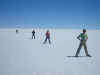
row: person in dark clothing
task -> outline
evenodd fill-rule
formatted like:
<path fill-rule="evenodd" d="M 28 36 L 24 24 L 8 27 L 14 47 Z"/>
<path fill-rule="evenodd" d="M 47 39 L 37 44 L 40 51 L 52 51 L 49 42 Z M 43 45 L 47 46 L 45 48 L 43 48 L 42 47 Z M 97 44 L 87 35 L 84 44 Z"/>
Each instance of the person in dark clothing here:
<path fill-rule="evenodd" d="M 86 33 L 86 29 L 83 29 L 83 33 L 80 34 L 77 38 L 79 41 L 80 39 L 80 44 L 78 48 L 75 56 L 78 57 L 79 54 L 82 47 L 83 45 L 84 47 L 84 48 L 86 56 L 91 57 L 88 53 L 87 47 L 86 43 L 88 39 L 88 37 Z"/>
<path fill-rule="evenodd" d="M 16 34 L 20 33 L 19 32 L 17 28 L 16 30 Z"/>
<path fill-rule="evenodd" d="M 50 37 L 50 33 L 48 29 L 45 35 L 46 35 L 45 41 L 44 39 L 44 45 L 47 41 L 48 39 L 49 43 L 50 44 L 51 44 Z"/>
<path fill-rule="evenodd" d="M 33 40 L 33 36 L 35 40 L 35 30 L 33 28 L 32 34 L 32 38 Z"/>

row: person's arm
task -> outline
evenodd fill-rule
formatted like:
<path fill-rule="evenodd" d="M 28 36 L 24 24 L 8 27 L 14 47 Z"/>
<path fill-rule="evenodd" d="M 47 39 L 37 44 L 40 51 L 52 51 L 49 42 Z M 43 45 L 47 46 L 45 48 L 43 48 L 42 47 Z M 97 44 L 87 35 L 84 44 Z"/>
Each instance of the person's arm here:
<path fill-rule="evenodd" d="M 80 38 L 81 34 L 77 37 L 78 40 L 82 40 Z"/>
<path fill-rule="evenodd" d="M 88 37 L 86 33 L 86 42 L 88 39 Z"/>

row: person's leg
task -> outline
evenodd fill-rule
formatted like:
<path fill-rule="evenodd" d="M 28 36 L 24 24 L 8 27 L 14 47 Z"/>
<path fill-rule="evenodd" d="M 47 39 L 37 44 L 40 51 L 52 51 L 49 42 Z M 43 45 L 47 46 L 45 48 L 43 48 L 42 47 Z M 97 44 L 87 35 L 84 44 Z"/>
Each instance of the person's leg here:
<path fill-rule="evenodd" d="M 34 38 L 35 40 L 35 36 L 34 34 Z"/>
<path fill-rule="evenodd" d="M 32 40 L 33 38 L 33 33 L 32 35 Z"/>
<path fill-rule="evenodd" d="M 79 54 L 82 47 L 82 43 L 80 42 L 79 48 L 78 48 L 75 56 L 79 56 L 77 55 Z"/>
<path fill-rule="evenodd" d="M 48 38 L 49 44 L 51 44 L 50 38 Z"/>
<path fill-rule="evenodd" d="M 46 43 L 48 38 L 46 37 L 45 41 L 44 39 L 44 45 Z"/>
<path fill-rule="evenodd" d="M 86 56 L 90 55 L 88 53 L 88 52 L 86 43 L 83 44 Z"/>

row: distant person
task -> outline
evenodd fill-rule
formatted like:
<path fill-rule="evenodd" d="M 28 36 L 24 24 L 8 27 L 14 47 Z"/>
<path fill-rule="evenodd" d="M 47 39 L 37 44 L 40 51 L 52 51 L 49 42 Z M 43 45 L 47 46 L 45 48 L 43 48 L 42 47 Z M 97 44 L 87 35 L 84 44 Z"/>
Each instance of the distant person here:
<path fill-rule="evenodd" d="M 88 39 L 88 37 L 86 33 L 86 29 L 83 29 L 83 33 L 82 33 L 76 38 L 81 41 L 80 42 L 80 43 L 76 53 L 75 57 L 79 57 L 78 56 L 82 47 L 83 45 L 84 47 L 84 48 L 86 56 L 91 57 L 88 53 L 87 47 L 86 43 Z"/>
<path fill-rule="evenodd" d="M 49 43 L 50 44 L 51 44 L 50 37 L 50 33 L 48 29 L 45 35 L 46 35 L 45 41 L 44 39 L 44 45 L 47 41 L 48 39 Z"/>
<path fill-rule="evenodd" d="M 32 38 L 33 40 L 33 36 L 35 40 L 35 30 L 33 28 L 32 34 Z"/>
<path fill-rule="evenodd" d="M 16 30 L 16 34 L 20 33 L 19 32 L 17 28 Z"/>

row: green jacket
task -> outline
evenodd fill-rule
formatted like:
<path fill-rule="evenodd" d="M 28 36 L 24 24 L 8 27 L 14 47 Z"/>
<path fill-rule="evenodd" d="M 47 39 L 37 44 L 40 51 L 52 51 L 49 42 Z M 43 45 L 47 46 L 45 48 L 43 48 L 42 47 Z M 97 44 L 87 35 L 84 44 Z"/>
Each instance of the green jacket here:
<path fill-rule="evenodd" d="M 85 34 L 81 33 L 77 38 L 82 41 L 87 41 L 88 38 L 87 34 Z"/>

